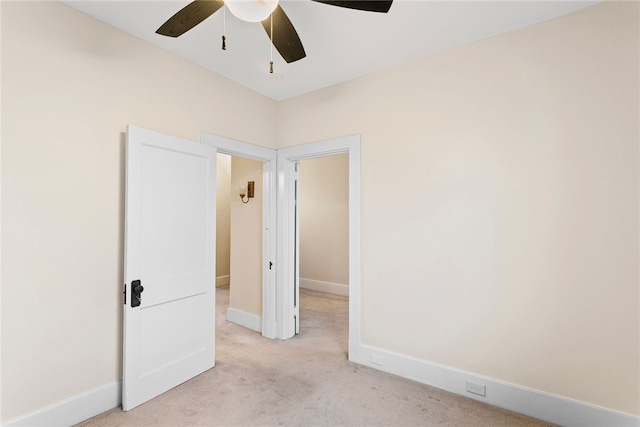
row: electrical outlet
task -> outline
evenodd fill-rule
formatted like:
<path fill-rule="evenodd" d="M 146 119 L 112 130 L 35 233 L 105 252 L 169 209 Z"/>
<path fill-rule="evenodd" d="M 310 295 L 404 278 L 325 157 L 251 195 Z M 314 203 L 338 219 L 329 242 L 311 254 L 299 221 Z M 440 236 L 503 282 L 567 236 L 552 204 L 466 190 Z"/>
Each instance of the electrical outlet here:
<path fill-rule="evenodd" d="M 466 390 L 467 392 L 482 396 L 486 396 L 486 386 L 475 383 L 468 381 L 466 383 Z"/>

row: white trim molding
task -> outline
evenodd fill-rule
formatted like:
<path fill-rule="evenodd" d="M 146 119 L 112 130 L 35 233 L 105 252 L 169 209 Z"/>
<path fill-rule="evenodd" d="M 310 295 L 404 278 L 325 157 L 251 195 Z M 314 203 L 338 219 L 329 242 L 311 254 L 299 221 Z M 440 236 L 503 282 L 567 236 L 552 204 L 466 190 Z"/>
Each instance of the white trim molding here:
<path fill-rule="evenodd" d="M 227 321 L 247 328 L 256 332 L 261 333 L 262 331 L 262 317 L 232 308 L 227 308 Z"/>
<path fill-rule="evenodd" d="M 121 393 L 122 387 L 120 381 L 91 390 L 87 392 L 62 401 L 44 408 L 24 417 L 10 421 L 3 426 L 7 427 L 30 426 L 68 426 L 77 424 L 121 405 Z"/>
<path fill-rule="evenodd" d="M 303 278 L 299 278 L 299 284 L 301 288 L 344 296 L 349 296 L 349 286 L 344 284 L 335 283 L 316 280 Z"/>
<path fill-rule="evenodd" d="M 366 345 L 360 345 L 356 351 L 350 351 L 350 359 L 355 362 L 372 368 L 393 374 L 492 405 L 562 426 L 573 427 L 640 427 L 640 418 L 582 402 L 482 376 Z M 467 381 L 480 387 L 486 396 L 483 396 L 467 391 Z"/>

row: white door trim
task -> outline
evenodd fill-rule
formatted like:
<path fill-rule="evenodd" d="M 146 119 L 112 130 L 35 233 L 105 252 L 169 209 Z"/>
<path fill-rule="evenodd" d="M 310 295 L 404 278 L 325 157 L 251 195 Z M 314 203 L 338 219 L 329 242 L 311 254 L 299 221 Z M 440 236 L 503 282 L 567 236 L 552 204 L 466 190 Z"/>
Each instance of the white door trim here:
<path fill-rule="evenodd" d="M 275 234 L 276 210 L 276 180 L 275 176 L 276 166 L 276 151 L 271 149 L 221 136 L 203 132 L 201 136 L 201 142 L 216 148 L 218 153 L 256 160 L 263 162 L 263 280 L 263 292 L 262 335 L 267 338 L 279 338 L 277 331 L 277 320 L 275 307 L 277 306 L 276 271 L 276 238 Z M 273 268 L 268 268 L 272 262 Z"/>
<path fill-rule="evenodd" d="M 277 255 L 278 269 L 277 286 L 282 303 L 278 311 L 282 317 L 279 333 L 283 339 L 293 336 L 295 332 L 293 297 L 294 286 L 293 267 L 295 261 L 292 248 L 295 243 L 295 239 L 292 197 L 293 164 L 298 161 L 337 154 L 347 153 L 349 158 L 349 356 L 349 360 L 357 360 L 357 353 L 361 343 L 361 203 L 360 134 L 280 149 L 277 152 L 278 180 L 278 190 L 284 196 L 278 198 L 278 217 L 277 224 L 278 234 Z"/>

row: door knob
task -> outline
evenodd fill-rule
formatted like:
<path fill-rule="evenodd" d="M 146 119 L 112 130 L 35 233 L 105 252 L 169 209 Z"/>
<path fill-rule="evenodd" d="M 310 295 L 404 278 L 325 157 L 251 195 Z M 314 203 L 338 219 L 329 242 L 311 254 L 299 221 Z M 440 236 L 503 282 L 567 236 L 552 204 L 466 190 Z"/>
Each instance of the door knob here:
<path fill-rule="evenodd" d="M 131 284 L 131 307 L 136 307 L 140 306 L 141 302 L 141 294 L 144 290 L 144 288 L 141 284 L 141 280 L 134 280 Z"/>

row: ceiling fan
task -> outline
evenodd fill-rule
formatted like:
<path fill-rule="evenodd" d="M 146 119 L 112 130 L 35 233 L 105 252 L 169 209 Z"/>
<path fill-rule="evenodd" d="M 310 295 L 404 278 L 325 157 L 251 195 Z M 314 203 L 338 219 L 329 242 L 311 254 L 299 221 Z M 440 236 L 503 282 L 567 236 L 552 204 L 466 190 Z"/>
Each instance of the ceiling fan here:
<path fill-rule="evenodd" d="M 175 14 L 155 31 L 159 34 L 171 37 L 178 37 L 196 26 L 225 5 L 234 15 L 243 20 L 251 22 L 261 22 L 273 45 L 287 63 L 298 61 L 306 56 L 302 43 L 293 25 L 277 0 L 197 0 L 190 3 Z M 365 11 L 385 13 L 390 9 L 393 0 L 312 0 L 316 2 L 346 8 Z"/>

